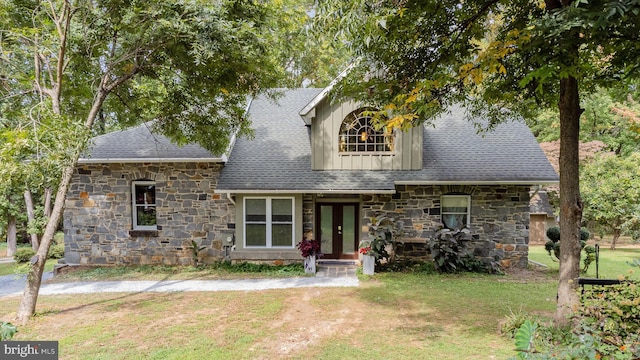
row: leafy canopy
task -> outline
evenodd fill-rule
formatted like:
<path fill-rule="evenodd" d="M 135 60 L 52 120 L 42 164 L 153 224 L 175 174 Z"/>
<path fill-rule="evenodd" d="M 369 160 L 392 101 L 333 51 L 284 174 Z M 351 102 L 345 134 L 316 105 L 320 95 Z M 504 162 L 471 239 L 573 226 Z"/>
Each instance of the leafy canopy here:
<path fill-rule="evenodd" d="M 333 34 L 339 46 L 347 46 L 360 60 L 338 90 L 339 94 L 355 97 L 380 108 L 387 117 L 386 125 L 404 127 L 415 125 L 442 111 L 453 102 L 465 101 L 474 115 L 485 114 L 495 123 L 511 115 L 505 108 L 528 118 L 534 118 L 539 109 L 556 105 L 559 95 L 558 79 L 573 77 L 580 79 L 582 89 L 592 89 L 598 84 L 606 86 L 638 77 L 640 49 L 631 45 L 640 39 L 640 4 L 634 0 L 607 2 L 572 1 L 572 5 L 548 11 L 547 6 L 555 5 L 556 1 L 519 0 L 513 1 L 488 0 L 475 2 L 445 1 L 393 1 L 371 2 L 363 0 L 340 1 L 330 0 L 320 4 L 317 26 L 325 34 Z M 568 53 L 577 49 L 577 57 Z"/>

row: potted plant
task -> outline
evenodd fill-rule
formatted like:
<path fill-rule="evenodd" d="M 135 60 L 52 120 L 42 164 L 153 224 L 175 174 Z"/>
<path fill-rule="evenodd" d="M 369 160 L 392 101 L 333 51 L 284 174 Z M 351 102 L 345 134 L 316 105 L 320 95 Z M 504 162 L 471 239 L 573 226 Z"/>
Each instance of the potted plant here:
<path fill-rule="evenodd" d="M 314 274 L 316 273 L 316 259 L 322 256 L 320 242 L 312 239 L 310 240 L 303 238 L 297 245 L 297 247 L 300 251 L 302 256 L 304 259 L 304 263 L 305 273 Z"/>
<path fill-rule="evenodd" d="M 373 275 L 375 268 L 375 261 L 376 255 L 375 251 L 372 247 L 370 241 L 365 241 L 360 244 L 359 251 L 363 256 L 363 262 L 362 260 L 363 268 L 363 274 L 368 275 Z"/>

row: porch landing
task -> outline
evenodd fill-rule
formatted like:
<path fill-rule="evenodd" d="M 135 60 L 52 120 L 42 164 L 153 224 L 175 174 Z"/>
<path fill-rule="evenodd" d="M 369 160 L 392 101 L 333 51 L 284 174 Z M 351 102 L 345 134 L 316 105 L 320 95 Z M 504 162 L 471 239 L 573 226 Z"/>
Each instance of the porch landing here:
<path fill-rule="evenodd" d="M 356 270 L 359 265 L 359 261 L 349 260 L 318 260 L 316 264 L 316 277 L 344 278 L 349 278 L 351 277 L 356 278 Z"/>

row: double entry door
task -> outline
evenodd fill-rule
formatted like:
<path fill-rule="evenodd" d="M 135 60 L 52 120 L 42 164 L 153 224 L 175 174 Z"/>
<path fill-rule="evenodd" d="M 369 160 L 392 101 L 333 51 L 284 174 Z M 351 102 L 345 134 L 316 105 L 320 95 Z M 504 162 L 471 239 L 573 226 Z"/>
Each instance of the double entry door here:
<path fill-rule="evenodd" d="M 358 259 L 359 231 L 358 219 L 359 217 L 359 203 L 316 203 L 316 239 L 320 239 L 323 258 L 330 259 Z"/>

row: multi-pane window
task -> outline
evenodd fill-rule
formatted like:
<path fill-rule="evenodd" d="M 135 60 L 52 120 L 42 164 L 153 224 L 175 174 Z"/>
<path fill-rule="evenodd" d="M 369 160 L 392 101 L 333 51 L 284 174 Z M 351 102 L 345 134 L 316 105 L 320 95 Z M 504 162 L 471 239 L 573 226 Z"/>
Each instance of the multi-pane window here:
<path fill-rule="evenodd" d="M 468 227 L 470 219 L 469 215 L 470 213 L 470 196 L 466 195 L 443 195 L 441 201 L 441 216 L 442 222 L 446 228 L 453 229 L 460 229 L 466 227 Z"/>
<path fill-rule="evenodd" d="M 293 228 L 294 198 L 258 198 L 248 197 L 244 199 L 244 225 L 245 247 L 285 247 L 290 248 L 294 247 L 294 230 Z"/>
<path fill-rule="evenodd" d="M 151 181 L 135 181 L 132 183 L 133 205 L 133 228 L 137 230 L 156 230 L 156 205 L 155 182 Z"/>
<path fill-rule="evenodd" d="M 381 130 L 375 130 L 371 122 L 372 118 L 366 114 L 367 109 L 353 112 L 346 117 L 341 126 L 339 137 L 339 152 L 388 152 L 393 151 L 393 133 L 385 127 Z"/>

